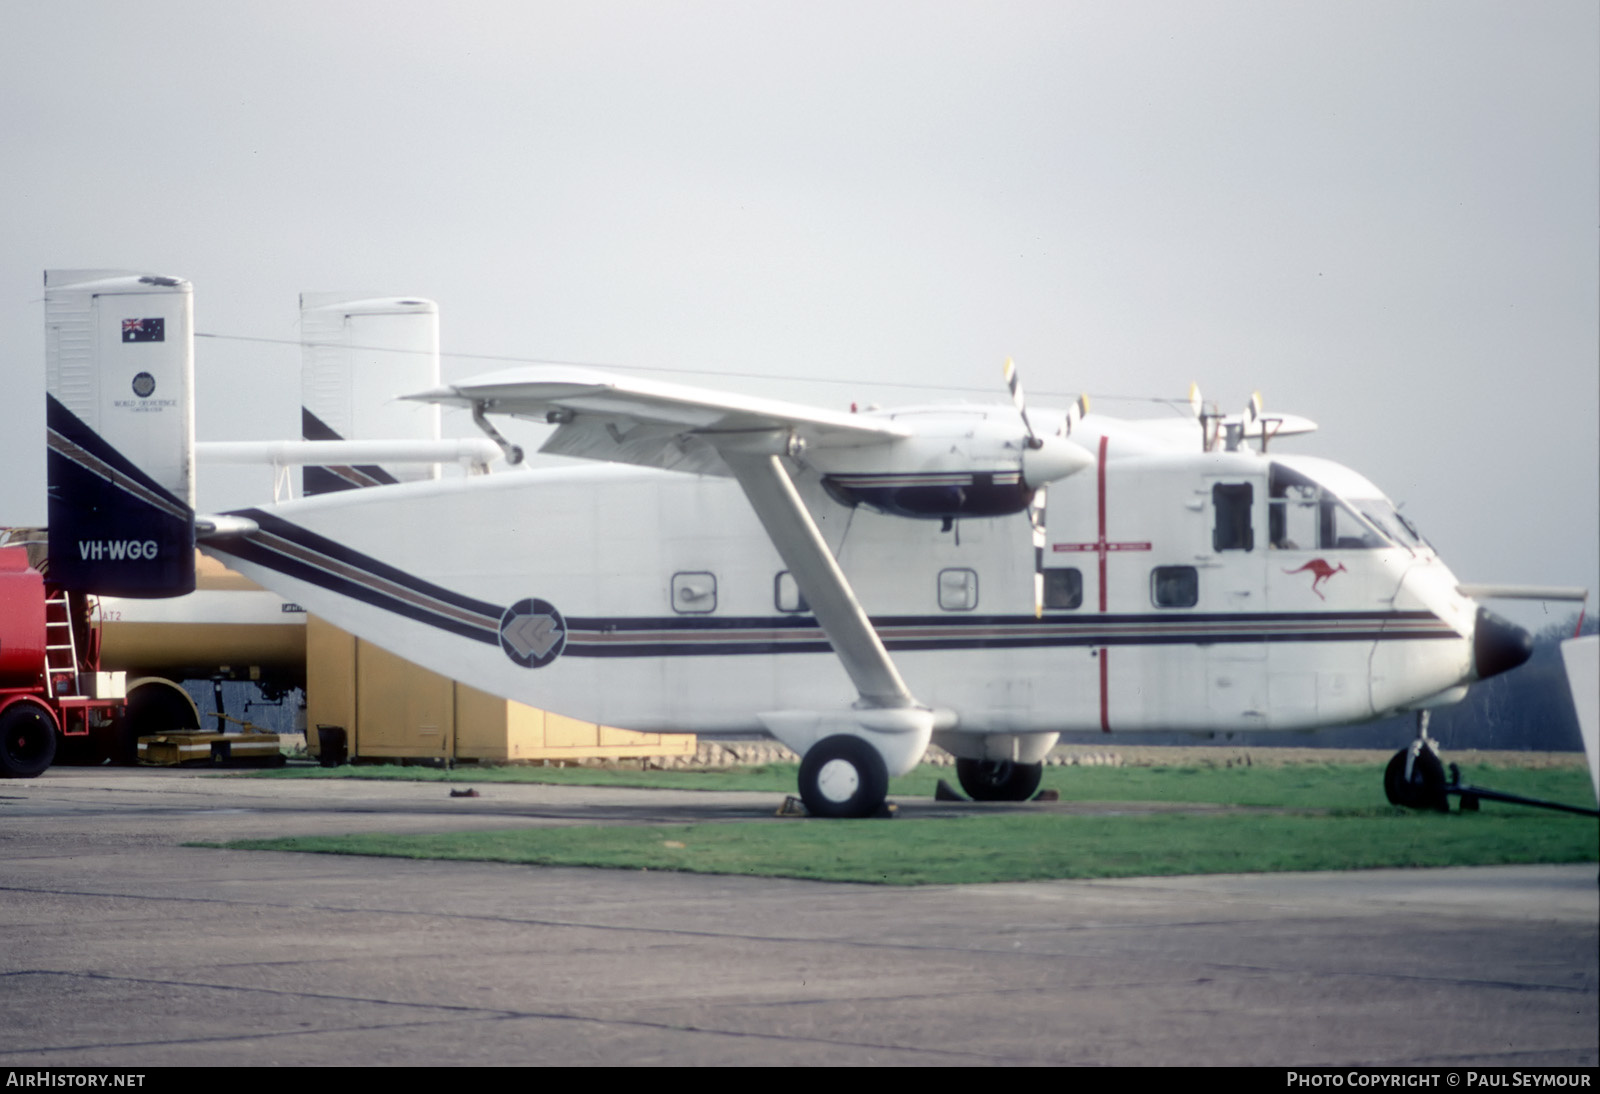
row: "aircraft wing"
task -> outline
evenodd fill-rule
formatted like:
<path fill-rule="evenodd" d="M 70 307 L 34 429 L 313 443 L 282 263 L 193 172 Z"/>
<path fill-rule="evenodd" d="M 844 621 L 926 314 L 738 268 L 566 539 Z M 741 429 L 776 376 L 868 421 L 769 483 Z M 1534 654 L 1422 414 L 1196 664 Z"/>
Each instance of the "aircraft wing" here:
<path fill-rule="evenodd" d="M 738 447 L 742 438 L 783 433 L 814 447 L 852 447 L 890 442 L 911 435 L 910 428 L 891 420 L 688 386 L 613 375 L 588 369 L 560 365 L 505 370 L 406 397 L 410 399 L 504 414 L 559 426 L 540 450 L 546 453 L 699 473 L 731 474 L 718 453 L 719 446 Z"/>

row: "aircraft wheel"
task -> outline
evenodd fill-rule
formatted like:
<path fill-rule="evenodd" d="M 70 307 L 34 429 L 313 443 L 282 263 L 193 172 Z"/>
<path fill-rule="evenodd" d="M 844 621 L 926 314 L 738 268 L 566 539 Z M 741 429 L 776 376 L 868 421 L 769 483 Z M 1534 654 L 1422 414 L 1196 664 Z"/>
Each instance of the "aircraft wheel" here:
<path fill-rule="evenodd" d="M 958 758 L 956 762 L 957 775 L 963 790 L 973 799 L 979 801 L 1024 801 L 1030 799 L 1038 790 L 1042 777 L 1043 763 L 1026 764 L 1009 761 L 989 761 Z"/>
<path fill-rule="evenodd" d="M 55 720 L 48 710 L 32 702 L 21 702 L 9 707 L 0 718 L 0 776 L 11 778 L 33 778 L 46 771 L 54 760 L 57 746 Z"/>
<path fill-rule="evenodd" d="M 1443 764 L 1432 748 L 1420 748 L 1412 765 L 1411 779 L 1407 780 L 1405 775 L 1407 759 L 1411 751 L 1408 747 L 1397 752 L 1387 765 L 1384 776 L 1385 793 L 1390 803 L 1409 808 L 1448 812 L 1448 799 L 1445 790 L 1447 784 Z"/>
<path fill-rule="evenodd" d="M 877 749 L 864 739 L 846 734 L 838 734 L 824 739 L 809 749 L 802 761 L 799 776 L 800 795 L 809 812 L 814 816 L 836 818 L 854 818 L 870 816 L 880 810 L 887 795 L 888 775 L 885 763 Z"/>

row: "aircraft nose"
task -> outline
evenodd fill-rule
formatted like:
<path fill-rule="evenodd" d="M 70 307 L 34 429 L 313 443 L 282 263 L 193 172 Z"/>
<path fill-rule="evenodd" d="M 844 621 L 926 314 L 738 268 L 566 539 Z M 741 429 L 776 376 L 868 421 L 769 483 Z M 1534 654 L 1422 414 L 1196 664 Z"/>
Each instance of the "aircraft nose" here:
<path fill-rule="evenodd" d="M 1533 653 L 1533 641 L 1530 632 L 1481 607 L 1477 611 L 1473 647 L 1474 667 L 1477 678 L 1484 679 L 1513 669 L 1527 661 Z"/>

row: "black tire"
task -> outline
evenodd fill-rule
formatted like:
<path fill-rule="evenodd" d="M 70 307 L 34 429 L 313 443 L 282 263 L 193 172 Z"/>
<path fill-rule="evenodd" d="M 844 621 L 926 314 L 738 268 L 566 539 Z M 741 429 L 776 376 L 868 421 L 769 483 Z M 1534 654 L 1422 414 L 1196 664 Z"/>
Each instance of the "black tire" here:
<path fill-rule="evenodd" d="M 958 779 L 964 791 L 975 801 L 1023 801 L 1031 799 L 1038 790 L 1042 777 L 1043 763 L 1026 764 L 1009 761 L 984 761 L 957 758 L 956 765 Z"/>
<path fill-rule="evenodd" d="M 1448 811 L 1448 797 L 1445 790 L 1447 784 L 1443 764 L 1432 748 L 1425 747 L 1417 751 L 1410 778 L 1406 778 L 1407 759 L 1411 752 L 1410 748 L 1400 750 L 1390 759 L 1384 774 L 1385 793 L 1390 803 L 1402 807 L 1443 812 Z"/>
<path fill-rule="evenodd" d="M 838 734 L 824 739 L 808 750 L 800 765 L 799 782 L 800 795 L 812 816 L 835 818 L 856 818 L 874 815 L 881 811 L 887 795 L 888 779 L 886 764 L 877 749 L 864 739 L 846 734 Z"/>
<path fill-rule="evenodd" d="M 34 778 L 46 771 L 54 760 L 57 748 L 57 728 L 55 719 L 48 709 L 36 703 L 24 701 L 13 705 L 0 715 L 0 777 L 15 778 Z"/>

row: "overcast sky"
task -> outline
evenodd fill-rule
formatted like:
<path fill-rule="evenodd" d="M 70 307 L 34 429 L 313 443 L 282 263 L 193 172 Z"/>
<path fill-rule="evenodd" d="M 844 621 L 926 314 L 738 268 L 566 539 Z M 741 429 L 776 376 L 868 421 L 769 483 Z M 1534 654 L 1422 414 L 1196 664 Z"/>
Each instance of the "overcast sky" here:
<path fill-rule="evenodd" d="M 257 339 L 295 339 L 298 292 L 350 289 L 437 299 L 448 379 L 504 366 L 452 352 L 669 369 L 662 377 L 833 406 L 1002 394 L 1000 365 L 1012 355 L 1037 403 L 1090 391 L 1099 410 L 1144 414 L 1160 408 L 1111 396 L 1183 398 L 1191 381 L 1230 410 L 1261 388 L 1269 405 L 1317 419 L 1322 431 L 1286 445 L 1348 464 L 1386 488 L 1467 581 L 1600 585 L 1600 8 L 1592 0 L 1244 3 L 657 2 L 653 3 L 7 2 L 0 46 L 0 316 L 8 344 L 0 524 L 43 523 L 42 270 L 122 266 L 192 279 L 198 331 L 197 370 L 201 439 L 274 438 L 298 431 L 299 350 Z M 201 483 L 204 508 L 260 500 L 232 496 Z"/>

